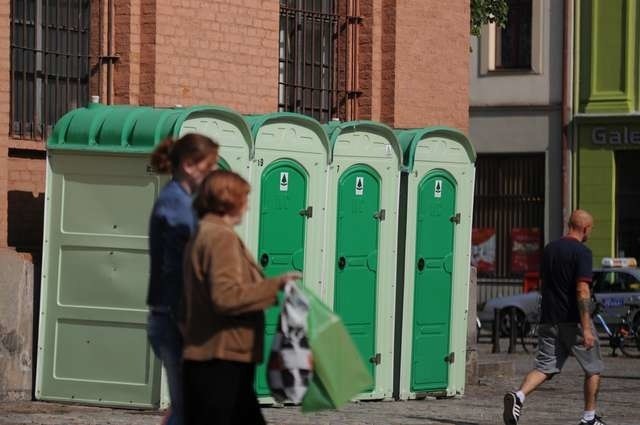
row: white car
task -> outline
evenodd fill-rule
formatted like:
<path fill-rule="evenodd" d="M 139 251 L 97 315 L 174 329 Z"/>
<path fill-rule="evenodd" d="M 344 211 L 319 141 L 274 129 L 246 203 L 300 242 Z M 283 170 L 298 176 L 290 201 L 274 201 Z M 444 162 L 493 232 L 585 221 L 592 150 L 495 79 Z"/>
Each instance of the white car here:
<path fill-rule="evenodd" d="M 604 267 L 594 270 L 592 289 L 596 300 L 603 305 L 602 316 L 608 324 L 615 324 L 620 322 L 621 318 L 625 316 L 627 311 L 627 303 L 640 303 L 640 268 L 636 267 L 635 259 L 616 259 L 606 258 L 602 261 Z M 490 299 L 478 308 L 478 317 L 482 323 L 490 329 L 494 318 L 495 309 L 502 311 L 500 328 L 503 334 L 509 333 L 511 319 L 509 313 L 514 306 L 519 324 L 525 321 L 529 323 L 535 323 L 539 318 L 540 302 L 541 294 L 535 290 L 529 293 Z M 632 320 L 634 328 L 640 325 L 640 310 L 637 310 Z"/>

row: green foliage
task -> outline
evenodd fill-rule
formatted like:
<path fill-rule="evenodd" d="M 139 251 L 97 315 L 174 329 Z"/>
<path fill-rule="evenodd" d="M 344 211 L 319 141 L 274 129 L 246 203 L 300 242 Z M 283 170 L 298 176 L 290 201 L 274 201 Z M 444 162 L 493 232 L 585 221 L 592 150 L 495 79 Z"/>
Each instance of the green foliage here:
<path fill-rule="evenodd" d="M 470 17 L 470 31 L 472 35 L 479 36 L 482 25 L 490 23 L 494 23 L 499 27 L 504 28 L 506 24 L 508 11 L 508 0 L 470 0 L 470 6 L 471 10 Z"/>

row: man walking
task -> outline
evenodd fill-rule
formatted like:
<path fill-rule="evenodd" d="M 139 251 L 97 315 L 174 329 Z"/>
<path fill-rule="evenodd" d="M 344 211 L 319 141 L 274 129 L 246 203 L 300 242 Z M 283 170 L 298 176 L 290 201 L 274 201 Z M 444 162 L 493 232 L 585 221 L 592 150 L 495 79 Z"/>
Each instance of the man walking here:
<path fill-rule="evenodd" d="M 584 386 L 584 413 L 579 425 L 605 425 L 601 418 L 595 415 L 597 394 L 603 365 L 597 335 L 590 315 L 591 297 L 590 287 L 592 276 L 592 253 L 583 243 L 587 241 L 593 226 L 593 217 L 585 210 L 575 210 L 569 219 L 567 236 L 550 243 L 545 247 L 541 271 L 542 281 L 541 319 L 539 329 L 539 342 L 534 368 L 524 379 L 519 390 L 508 392 L 504 397 L 504 406 L 503 417 L 505 425 L 516 425 L 520 416 L 525 398 L 539 386 L 560 372 L 570 353 L 574 355 L 585 373 Z"/>

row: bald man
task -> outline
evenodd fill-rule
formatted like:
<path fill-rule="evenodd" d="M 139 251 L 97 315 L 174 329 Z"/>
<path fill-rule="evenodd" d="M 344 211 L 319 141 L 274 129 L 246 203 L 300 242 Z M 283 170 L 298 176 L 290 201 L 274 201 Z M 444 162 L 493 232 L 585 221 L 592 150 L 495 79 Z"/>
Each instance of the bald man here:
<path fill-rule="evenodd" d="M 579 425 L 604 425 L 602 419 L 595 414 L 597 396 L 603 364 L 597 336 L 590 314 L 591 295 L 590 288 L 592 276 L 592 252 L 583 243 L 587 241 L 593 226 L 593 217 L 585 210 L 574 210 L 569 220 L 567 236 L 550 243 L 545 247 L 541 271 L 542 281 L 541 296 L 541 311 L 538 349 L 533 370 L 525 377 L 519 389 L 505 394 L 503 417 L 505 425 L 517 425 L 525 398 L 539 386 L 560 372 L 570 353 L 573 354 L 585 373 L 584 386 L 584 411 Z"/>

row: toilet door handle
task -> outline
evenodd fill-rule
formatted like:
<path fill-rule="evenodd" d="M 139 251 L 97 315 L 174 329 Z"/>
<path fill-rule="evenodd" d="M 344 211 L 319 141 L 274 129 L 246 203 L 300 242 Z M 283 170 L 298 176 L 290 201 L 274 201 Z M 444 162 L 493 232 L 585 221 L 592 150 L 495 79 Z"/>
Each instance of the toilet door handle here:
<path fill-rule="evenodd" d="M 299 213 L 300 215 L 305 217 L 310 218 L 313 216 L 313 208 L 314 207 L 310 206 L 305 209 L 299 211 Z"/>
<path fill-rule="evenodd" d="M 262 267 L 266 267 L 268 265 L 269 261 L 269 255 L 265 253 L 263 253 L 260 259 L 260 264 L 261 262 Z"/>
<path fill-rule="evenodd" d="M 338 266 L 340 270 L 343 270 L 346 266 L 346 258 L 343 256 L 341 256 L 338 261 Z"/>
<path fill-rule="evenodd" d="M 417 263 L 417 267 L 419 271 L 423 271 L 425 267 L 425 262 L 424 258 L 419 258 L 419 259 Z"/>

